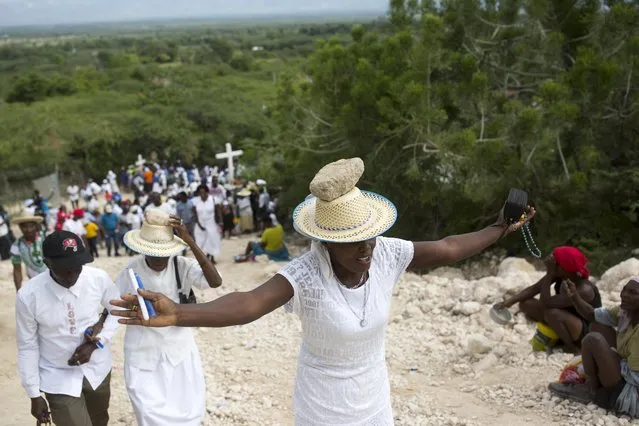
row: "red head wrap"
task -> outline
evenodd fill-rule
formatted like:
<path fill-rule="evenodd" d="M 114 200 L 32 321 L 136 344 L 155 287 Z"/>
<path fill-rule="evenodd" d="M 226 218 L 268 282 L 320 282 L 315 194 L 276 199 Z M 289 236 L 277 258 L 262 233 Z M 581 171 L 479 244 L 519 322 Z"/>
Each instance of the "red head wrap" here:
<path fill-rule="evenodd" d="M 562 267 L 566 272 L 578 274 L 581 278 L 588 279 L 590 274 L 586 266 L 588 259 L 580 250 L 574 247 L 566 246 L 562 246 L 554 249 L 553 253 L 553 257 L 558 265 Z"/>
<path fill-rule="evenodd" d="M 76 218 L 83 218 L 84 216 L 84 210 L 80 209 L 74 209 L 73 212 L 73 217 Z"/>

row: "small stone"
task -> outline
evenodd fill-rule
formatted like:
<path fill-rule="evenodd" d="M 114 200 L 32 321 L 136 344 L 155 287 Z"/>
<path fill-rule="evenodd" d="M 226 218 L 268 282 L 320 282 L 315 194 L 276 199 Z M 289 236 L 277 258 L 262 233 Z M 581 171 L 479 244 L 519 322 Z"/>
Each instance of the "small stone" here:
<path fill-rule="evenodd" d="M 497 363 L 498 362 L 498 358 L 495 354 L 491 353 L 489 353 L 477 363 L 475 365 L 475 369 L 478 371 L 483 371 L 491 367 Z"/>
<path fill-rule="evenodd" d="M 472 355 L 479 354 L 483 354 L 487 353 L 491 351 L 493 345 L 491 341 L 486 337 L 479 334 L 475 334 L 469 337 L 466 350 L 467 354 Z"/>
<path fill-rule="evenodd" d="M 402 315 L 404 319 L 408 319 L 422 316 L 422 312 L 420 308 L 415 305 L 409 305 L 405 310 L 403 314 Z"/>
<path fill-rule="evenodd" d="M 454 313 L 459 313 L 468 316 L 475 314 L 481 311 L 482 305 L 477 302 L 470 301 L 468 302 L 462 302 L 459 306 L 455 308 Z"/>

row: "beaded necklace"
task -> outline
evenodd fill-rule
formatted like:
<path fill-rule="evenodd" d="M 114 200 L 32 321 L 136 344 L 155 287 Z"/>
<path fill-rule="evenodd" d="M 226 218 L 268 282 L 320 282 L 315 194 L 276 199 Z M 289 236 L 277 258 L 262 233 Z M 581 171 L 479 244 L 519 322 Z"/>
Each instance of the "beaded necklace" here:
<path fill-rule="evenodd" d="M 529 227 L 529 223 L 527 221 L 521 228 L 521 232 L 525 243 L 528 250 L 532 256 L 539 259 L 543 256 L 540 250 L 537 246 L 533 238 Z"/>

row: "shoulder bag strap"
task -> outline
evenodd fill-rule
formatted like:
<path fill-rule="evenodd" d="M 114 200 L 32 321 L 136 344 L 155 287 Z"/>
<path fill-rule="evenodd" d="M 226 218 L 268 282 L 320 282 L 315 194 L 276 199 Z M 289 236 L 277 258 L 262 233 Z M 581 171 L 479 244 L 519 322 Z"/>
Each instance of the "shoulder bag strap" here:
<path fill-rule="evenodd" d="M 180 292 L 182 288 L 181 281 L 179 274 L 178 265 L 178 256 L 174 256 L 173 259 L 175 275 L 176 280 L 177 284 L 178 292 Z"/>

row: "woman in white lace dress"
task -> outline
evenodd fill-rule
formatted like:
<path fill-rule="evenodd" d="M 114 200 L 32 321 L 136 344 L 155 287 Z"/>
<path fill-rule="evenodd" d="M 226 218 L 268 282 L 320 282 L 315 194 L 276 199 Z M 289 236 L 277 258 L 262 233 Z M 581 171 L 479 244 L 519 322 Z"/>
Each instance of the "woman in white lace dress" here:
<path fill-rule="evenodd" d="M 113 314 L 129 318 L 120 321 L 127 324 L 161 327 L 165 326 L 220 327 L 249 323 L 282 306 L 298 315 L 302 324 L 302 342 L 299 355 L 293 402 L 297 426 L 328 425 L 371 426 L 393 424 L 389 381 L 385 358 L 385 330 L 388 323 L 393 288 L 407 268 L 426 269 L 454 263 L 478 253 L 495 242 L 503 235 L 520 227 L 523 222 L 509 227 L 501 217 L 495 224 L 477 232 L 452 236 L 436 241 L 414 242 L 380 236 L 392 226 L 396 219 L 396 209 L 390 201 L 374 193 L 360 191 L 356 185 L 364 170 L 361 159 L 349 159 L 326 165 L 310 184 L 311 194 L 295 211 L 293 217 L 296 230 L 313 240 L 311 251 L 291 262 L 265 283 L 252 291 L 231 293 L 209 303 L 194 305 L 177 305 L 160 293 L 140 292 L 153 303 L 158 316 L 145 321 L 133 310 L 118 311 Z M 124 295 L 123 300 L 112 303 L 126 309 L 133 309 L 137 302 L 136 296 Z M 531 208 L 527 220 L 531 219 L 535 212 Z"/>
<path fill-rule="evenodd" d="M 197 195 L 191 201 L 193 208 L 193 215 L 195 223 L 194 230 L 194 237 L 197 244 L 206 254 L 215 265 L 215 260 L 220 254 L 222 237 L 219 225 L 221 222 L 215 200 L 209 193 L 209 188 L 205 185 L 200 185 L 197 191 Z"/>

